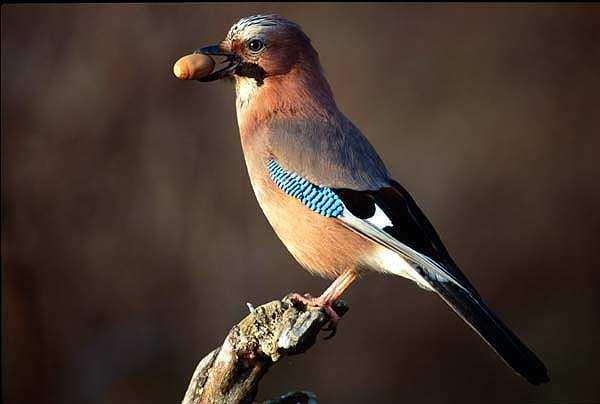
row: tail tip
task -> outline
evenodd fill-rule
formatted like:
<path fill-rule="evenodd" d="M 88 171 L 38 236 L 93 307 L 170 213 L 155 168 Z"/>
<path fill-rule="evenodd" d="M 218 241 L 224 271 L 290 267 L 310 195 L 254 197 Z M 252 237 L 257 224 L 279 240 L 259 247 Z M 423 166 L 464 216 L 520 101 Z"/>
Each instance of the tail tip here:
<path fill-rule="evenodd" d="M 544 368 L 543 370 L 534 374 L 532 374 L 524 375 L 527 381 L 533 385 L 538 386 L 542 384 L 548 383 L 551 381 L 550 380 L 547 369 Z"/>

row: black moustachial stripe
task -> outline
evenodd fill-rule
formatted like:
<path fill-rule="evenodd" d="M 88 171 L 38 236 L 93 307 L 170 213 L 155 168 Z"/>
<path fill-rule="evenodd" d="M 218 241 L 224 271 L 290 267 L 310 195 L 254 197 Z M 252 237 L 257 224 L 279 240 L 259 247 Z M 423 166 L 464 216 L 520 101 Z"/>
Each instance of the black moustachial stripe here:
<path fill-rule="evenodd" d="M 264 78 L 266 77 L 266 73 L 264 69 L 258 65 L 253 63 L 244 62 L 239 64 L 235 72 L 236 75 L 252 78 L 256 80 L 258 86 L 261 86 L 264 82 Z"/>

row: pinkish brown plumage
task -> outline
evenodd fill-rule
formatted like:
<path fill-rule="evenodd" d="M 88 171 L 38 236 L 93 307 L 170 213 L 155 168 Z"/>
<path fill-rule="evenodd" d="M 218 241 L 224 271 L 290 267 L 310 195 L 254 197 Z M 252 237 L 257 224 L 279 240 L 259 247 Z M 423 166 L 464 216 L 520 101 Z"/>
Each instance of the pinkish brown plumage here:
<path fill-rule="evenodd" d="M 464 320 L 517 372 L 536 385 L 548 381 L 547 370 L 543 364 L 491 311 L 451 258 L 433 227 L 407 191 L 391 178 L 379 156 L 361 132 L 337 107 L 330 87 L 323 73 L 317 53 L 299 26 L 277 15 L 258 15 L 242 19 L 231 28 L 226 38 L 218 45 L 199 49 L 201 53 L 225 57 L 224 67 L 201 79 L 206 82 L 230 76 L 235 79 L 237 117 L 243 150 L 250 179 L 259 204 L 277 235 L 300 264 L 312 273 L 336 279 L 324 294 L 315 299 L 297 296 L 298 300 L 324 307 L 336 321 L 331 305 L 360 274 L 366 272 L 383 272 L 402 276 L 415 282 L 424 289 L 435 292 Z"/>

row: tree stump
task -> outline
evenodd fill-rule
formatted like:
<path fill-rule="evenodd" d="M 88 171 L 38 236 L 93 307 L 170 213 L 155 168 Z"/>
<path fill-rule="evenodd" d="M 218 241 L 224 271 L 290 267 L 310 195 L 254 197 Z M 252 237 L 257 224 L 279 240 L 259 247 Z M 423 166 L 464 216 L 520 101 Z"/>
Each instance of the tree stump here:
<path fill-rule="evenodd" d="M 329 321 L 329 317 L 323 309 L 302 306 L 285 297 L 262 305 L 254 309 L 249 304 L 250 314 L 230 330 L 223 344 L 204 357 L 197 366 L 181 404 L 228 403 L 252 403 L 258 391 L 258 384 L 269 368 L 284 356 L 300 354 L 309 349 L 315 342 L 318 334 Z M 288 393 L 276 399 L 267 401 L 263 404 L 317 403 L 314 393 L 303 391 L 297 391 Z M 347 305 L 340 300 L 334 304 L 334 309 L 341 317 L 348 309 Z"/>

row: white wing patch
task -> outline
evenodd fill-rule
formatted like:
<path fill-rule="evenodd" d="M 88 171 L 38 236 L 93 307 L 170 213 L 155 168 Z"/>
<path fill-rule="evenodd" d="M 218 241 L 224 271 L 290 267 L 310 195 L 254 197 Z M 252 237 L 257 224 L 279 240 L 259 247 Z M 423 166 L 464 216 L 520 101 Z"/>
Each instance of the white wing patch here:
<path fill-rule="evenodd" d="M 389 226 L 393 226 L 393 224 L 389 218 L 377 204 L 375 204 L 375 212 L 373 216 L 364 220 L 381 229 Z"/>
<path fill-rule="evenodd" d="M 384 224 L 384 227 L 389 225 L 389 219 L 378 206 L 375 213 L 371 218 L 363 220 L 353 215 L 345 205 L 343 212 L 338 218 L 346 227 L 375 242 L 397 255 L 402 261 L 396 260 L 394 256 L 386 255 L 376 258 L 377 262 L 385 265 L 385 268 L 379 268 L 382 272 L 386 272 L 401 275 L 413 280 L 422 287 L 431 288 L 425 285 L 428 281 L 418 272 L 422 270 L 426 270 L 427 276 L 441 282 L 452 282 L 466 292 L 469 293 L 465 288 L 436 262 L 425 255 L 418 252 L 396 239 L 386 232 L 377 224 Z M 381 213 L 378 217 L 378 208 Z"/>

